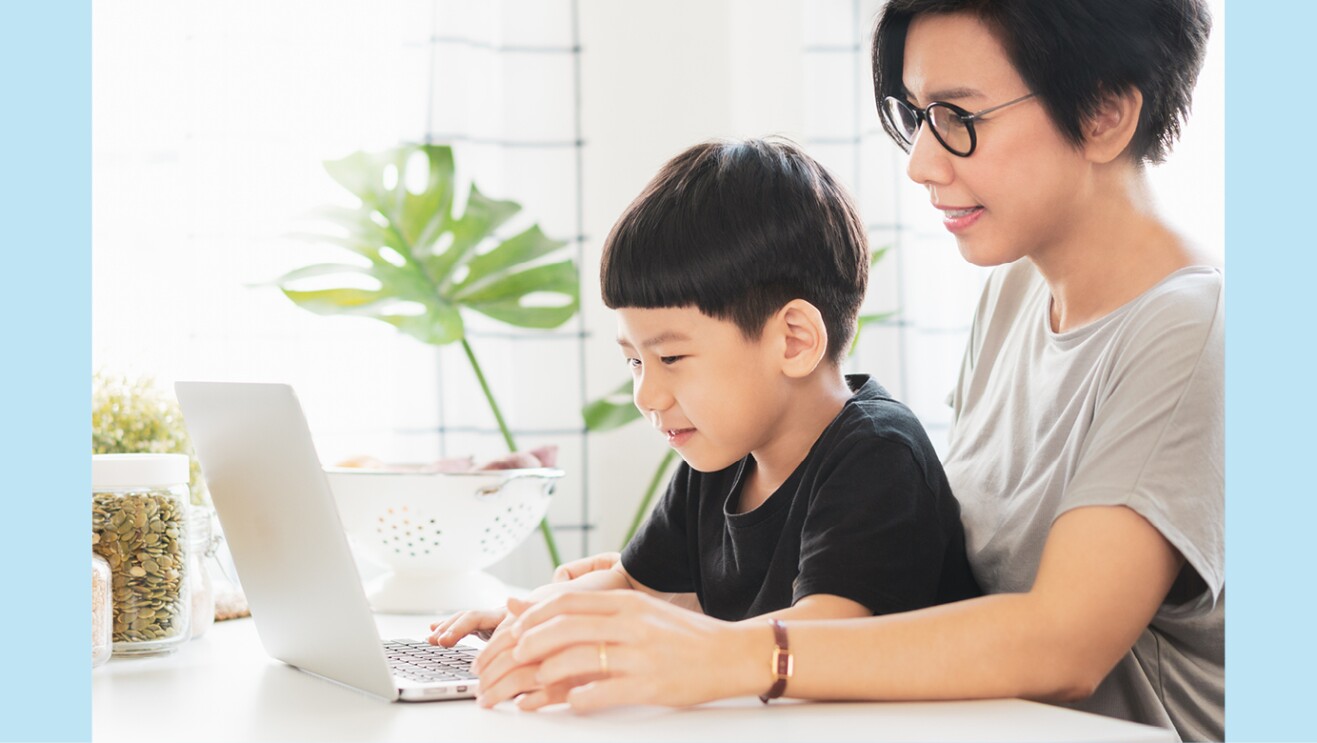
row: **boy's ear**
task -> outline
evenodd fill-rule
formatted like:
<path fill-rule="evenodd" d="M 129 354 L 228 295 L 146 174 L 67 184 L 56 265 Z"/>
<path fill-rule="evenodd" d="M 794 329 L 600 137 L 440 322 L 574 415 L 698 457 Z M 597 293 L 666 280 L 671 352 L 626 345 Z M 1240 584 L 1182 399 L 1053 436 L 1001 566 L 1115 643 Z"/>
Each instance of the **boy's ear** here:
<path fill-rule="evenodd" d="M 784 341 L 782 364 L 784 373 L 793 378 L 802 378 L 812 373 L 827 356 L 828 332 L 820 311 L 812 304 L 802 299 L 793 299 L 781 308 L 772 319 L 776 330 Z"/>
<path fill-rule="evenodd" d="M 1084 151 L 1089 161 L 1100 164 L 1110 163 L 1126 151 L 1136 132 L 1143 102 L 1141 92 L 1137 86 L 1129 85 L 1123 90 L 1116 92 L 1109 91 L 1105 93 L 1097 111 L 1084 122 Z"/>

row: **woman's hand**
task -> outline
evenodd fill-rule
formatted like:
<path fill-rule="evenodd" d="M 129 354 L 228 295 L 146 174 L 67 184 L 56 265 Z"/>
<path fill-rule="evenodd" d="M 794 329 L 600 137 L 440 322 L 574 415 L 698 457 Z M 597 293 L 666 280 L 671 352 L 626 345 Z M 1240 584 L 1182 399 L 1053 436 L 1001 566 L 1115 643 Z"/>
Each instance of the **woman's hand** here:
<path fill-rule="evenodd" d="M 481 703 L 490 706 L 537 686 L 518 702 L 523 709 L 534 709 L 564 700 L 579 712 L 625 704 L 691 705 L 719 698 L 760 693 L 770 686 L 769 660 L 774 643 L 768 623 L 732 624 L 697 614 L 636 591 L 605 592 L 564 594 L 528 607 L 517 607 L 521 616 L 509 621 L 496 655 L 481 665 Z"/>
<path fill-rule="evenodd" d="M 539 663 L 519 664 L 512 659 L 512 651 L 515 646 L 515 640 L 508 629 L 513 621 L 507 621 L 477 656 L 471 670 L 481 675 L 481 684 L 477 702 L 483 707 L 489 708 L 503 701 L 515 699 L 517 705 L 523 709 L 536 709 L 543 706 L 563 701 L 571 686 L 542 687 L 538 679 Z M 508 604 L 509 617 L 514 620 L 532 606 L 532 602 L 510 598 Z"/>
<path fill-rule="evenodd" d="M 588 573 L 603 570 L 610 570 L 620 564 L 620 552 L 606 552 L 578 559 L 564 564 L 555 569 L 552 578 L 553 583 L 572 580 Z"/>

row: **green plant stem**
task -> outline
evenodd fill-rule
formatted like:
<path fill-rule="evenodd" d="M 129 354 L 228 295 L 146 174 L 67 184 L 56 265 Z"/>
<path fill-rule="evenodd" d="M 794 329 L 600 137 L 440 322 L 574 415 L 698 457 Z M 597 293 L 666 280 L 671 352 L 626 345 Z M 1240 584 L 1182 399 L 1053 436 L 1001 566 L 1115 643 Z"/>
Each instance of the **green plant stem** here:
<path fill-rule="evenodd" d="M 461 344 L 496 420 L 501 433 L 510 452 L 517 452 L 516 444 L 490 388 L 481 368 L 467 339 L 463 336 Z M 561 558 L 553 534 L 546 517 L 540 521 L 539 527 L 555 569 L 561 565 Z"/>
<path fill-rule="evenodd" d="M 662 482 L 663 476 L 676 456 L 676 450 L 669 448 L 654 473 L 623 541 L 621 549 L 626 547 L 647 515 L 652 500 Z"/>

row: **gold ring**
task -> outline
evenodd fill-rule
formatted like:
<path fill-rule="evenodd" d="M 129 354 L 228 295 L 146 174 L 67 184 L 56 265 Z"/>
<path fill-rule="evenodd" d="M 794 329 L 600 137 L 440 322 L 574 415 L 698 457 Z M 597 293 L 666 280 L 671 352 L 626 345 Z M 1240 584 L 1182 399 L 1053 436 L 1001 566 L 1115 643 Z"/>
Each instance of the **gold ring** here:
<path fill-rule="evenodd" d="M 602 675 L 607 676 L 609 673 L 608 657 L 605 643 L 598 643 L 598 656 L 600 671 Z"/>

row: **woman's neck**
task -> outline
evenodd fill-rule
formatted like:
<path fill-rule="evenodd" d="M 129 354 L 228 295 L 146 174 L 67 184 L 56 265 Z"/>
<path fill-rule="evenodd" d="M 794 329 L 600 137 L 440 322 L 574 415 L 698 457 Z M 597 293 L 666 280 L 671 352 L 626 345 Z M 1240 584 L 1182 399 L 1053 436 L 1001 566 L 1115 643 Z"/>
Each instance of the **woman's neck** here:
<path fill-rule="evenodd" d="M 1129 164 L 1112 165 L 1110 169 L 1097 174 L 1086 193 L 1078 201 L 1082 207 L 1074 210 L 1075 220 L 1063 238 L 1030 256 L 1047 283 L 1051 293 L 1051 324 L 1053 332 L 1063 332 L 1088 325 L 1142 294 L 1174 271 L 1202 261 L 1155 213 L 1142 169 Z"/>

